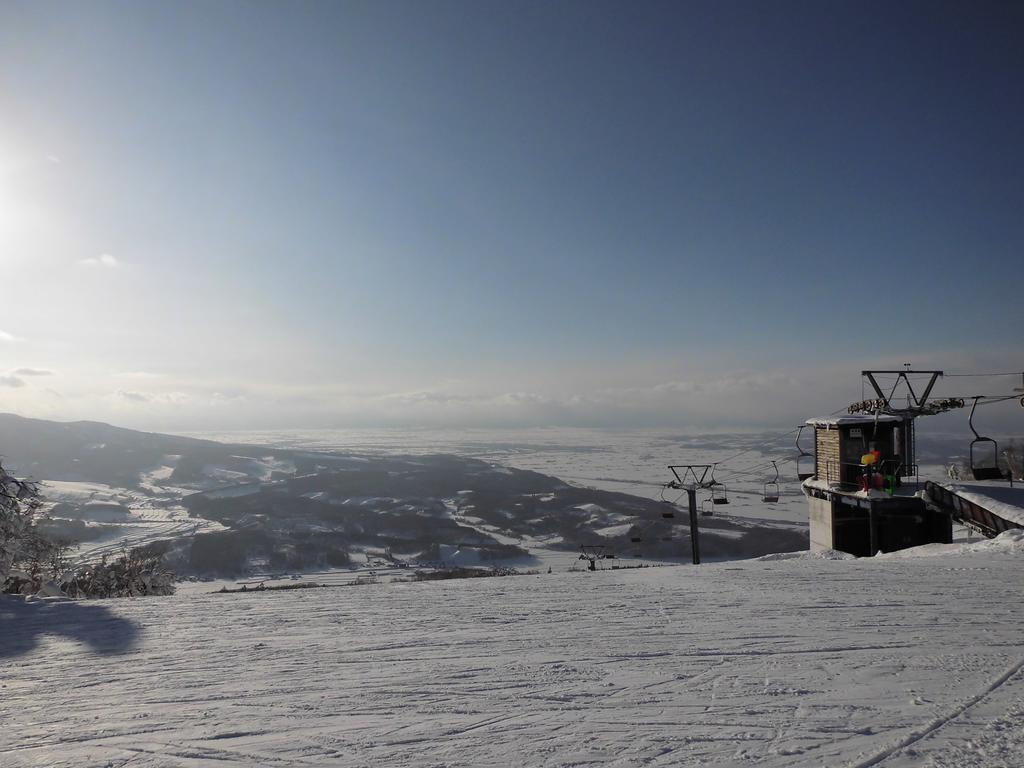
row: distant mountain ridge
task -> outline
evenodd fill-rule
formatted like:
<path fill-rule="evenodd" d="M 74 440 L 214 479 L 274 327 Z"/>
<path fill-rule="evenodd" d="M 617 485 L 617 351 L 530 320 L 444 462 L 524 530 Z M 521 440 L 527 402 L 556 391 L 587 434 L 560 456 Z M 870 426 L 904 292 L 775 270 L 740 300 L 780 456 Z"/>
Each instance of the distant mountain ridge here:
<path fill-rule="evenodd" d="M 83 480 L 130 488 L 137 486 L 139 474 L 150 467 L 161 464 L 166 455 L 187 455 L 214 459 L 226 454 L 249 455 L 272 455 L 279 451 L 251 446 L 233 446 L 202 439 L 139 431 L 93 421 L 58 422 L 3 413 L 0 417 L 0 458 L 6 468 L 18 475 L 55 480 Z"/>

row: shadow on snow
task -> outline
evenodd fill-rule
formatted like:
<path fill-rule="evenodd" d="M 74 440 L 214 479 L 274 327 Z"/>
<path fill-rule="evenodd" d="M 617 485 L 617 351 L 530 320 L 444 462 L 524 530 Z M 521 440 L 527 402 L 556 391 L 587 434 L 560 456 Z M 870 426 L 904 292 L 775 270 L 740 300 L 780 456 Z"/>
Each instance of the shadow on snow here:
<path fill-rule="evenodd" d="M 132 649 L 137 642 L 139 630 L 136 624 L 115 614 L 108 608 L 95 602 L 73 601 L 25 601 L 20 598 L 0 596 L 0 660 L 21 656 L 34 650 L 43 635 L 63 637 L 83 644 L 93 653 L 107 655 L 125 652 Z"/>

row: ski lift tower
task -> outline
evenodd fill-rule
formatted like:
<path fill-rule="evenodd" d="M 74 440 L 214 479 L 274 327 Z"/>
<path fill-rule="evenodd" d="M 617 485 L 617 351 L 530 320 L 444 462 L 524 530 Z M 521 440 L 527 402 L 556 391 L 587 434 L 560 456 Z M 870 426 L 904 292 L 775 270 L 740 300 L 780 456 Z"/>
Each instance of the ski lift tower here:
<path fill-rule="evenodd" d="M 693 564 L 700 565 L 698 516 L 696 494 L 697 488 L 708 489 L 718 484 L 713 478 L 713 471 L 714 465 L 708 464 L 702 465 L 671 465 L 667 468 L 673 473 L 675 480 L 668 482 L 665 487 L 683 490 L 687 493 L 690 524 L 690 532 Z"/>

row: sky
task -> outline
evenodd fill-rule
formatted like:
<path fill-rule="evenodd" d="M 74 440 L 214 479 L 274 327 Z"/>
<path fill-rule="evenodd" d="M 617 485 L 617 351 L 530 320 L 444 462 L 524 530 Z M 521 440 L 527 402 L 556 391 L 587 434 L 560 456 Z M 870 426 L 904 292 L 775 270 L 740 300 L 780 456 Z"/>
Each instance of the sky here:
<path fill-rule="evenodd" d="M 960 373 L 1024 371 L 1024 141 L 1024 4 L 1005 2 L 345 2 L 0 2 L 0 259 L 5 289 L 0 308 L 0 410 L 45 418 L 98 420 L 162 431 L 370 426 L 576 426 L 732 428 L 789 425 L 860 399 L 861 369 L 901 367 L 903 362 Z M 945 379 L 939 394 L 998 394 L 1021 380 Z M 1007 407 L 997 419 L 1021 420 Z"/>

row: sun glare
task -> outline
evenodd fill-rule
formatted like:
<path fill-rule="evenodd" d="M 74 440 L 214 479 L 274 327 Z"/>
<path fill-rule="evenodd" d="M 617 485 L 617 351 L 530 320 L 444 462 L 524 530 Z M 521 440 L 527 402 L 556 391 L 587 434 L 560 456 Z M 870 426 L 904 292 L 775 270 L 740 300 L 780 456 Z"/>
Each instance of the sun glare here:
<path fill-rule="evenodd" d="M 0 261 L 9 262 L 26 257 L 25 246 L 29 246 L 42 230 L 43 209 L 31 193 L 33 174 L 40 173 L 47 161 L 42 155 L 35 159 L 31 154 L 12 149 L 9 145 L 0 144 Z"/>

